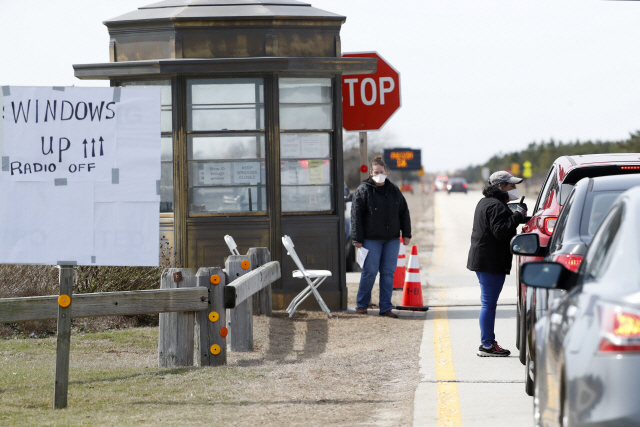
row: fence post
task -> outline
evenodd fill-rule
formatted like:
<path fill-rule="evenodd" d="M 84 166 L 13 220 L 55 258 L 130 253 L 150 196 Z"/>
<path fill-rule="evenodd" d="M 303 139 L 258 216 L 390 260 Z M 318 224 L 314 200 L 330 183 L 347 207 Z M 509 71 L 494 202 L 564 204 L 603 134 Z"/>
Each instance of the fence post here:
<path fill-rule="evenodd" d="M 193 366 L 194 358 L 194 326 L 195 312 L 172 312 L 159 314 L 159 327 L 158 358 L 160 367 Z M 169 289 L 191 287 L 196 286 L 196 277 L 191 269 L 168 268 L 163 271 L 161 279 L 161 289 Z"/>
<path fill-rule="evenodd" d="M 264 315 L 270 317 L 272 316 L 272 286 L 270 283 L 269 285 L 257 293 L 252 297 L 253 301 L 253 315 Z M 271 261 L 271 257 L 268 248 L 261 247 L 259 248 L 250 248 L 247 254 L 251 263 L 251 270 L 254 270 Z"/>
<path fill-rule="evenodd" d="M 71 265 L 59 265 L 59 274 L 60 296 L 58 300 L 58 312 L 57 335 L 54 401 L 54 409 L 62 409 L 67 407 L 69 368 L 71 321 L 71 300 L 73 288 L 75 266 Z"/>
<path fill-rule="evenodd" d="M 227 315 L 229 327 L 229 343 L 231 351 L 242 352 L 253 351 L 253 321 L 252 298 L 248 298 L 233 309 L 228 310 Z M 248 256 L 241 256 L 233 255 L 228 257 L 225 265 L 225 269 L 228 279 L 227 284 L 241 276 L 251 271 L 253 267 Z"/>
<path fill-rule="evenodd" d="M 227 361 L 227 352 L 226 337 L 227 333 L 226 324 L 226 311 L 224 305 L 224 287 L 227 283 L 225 274 L 222 268 L 218 267 L 200 268 L 196 274 L 197 282 L 197 286 L 206 287 L 209 291 L 209 310 L 201 311 L 196 313 L 196 362 L 197 366 L 217 366 L 226 365 Z"/>

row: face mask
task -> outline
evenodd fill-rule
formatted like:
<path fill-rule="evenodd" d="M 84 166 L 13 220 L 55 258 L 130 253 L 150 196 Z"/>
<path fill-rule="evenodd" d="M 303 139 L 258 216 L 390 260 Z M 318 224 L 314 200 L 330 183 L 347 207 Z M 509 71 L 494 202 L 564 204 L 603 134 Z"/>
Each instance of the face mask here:
<path fill-rule="evenodd" d="M 509 191 L 507 191 L 507 192 L 510 201 L 513 201 L 519 199 L 520 196 L 519 195 L 517 188 Z"/>
<path fill-rule="evenodd" d="M 383 174 L 379 174 L 372 177 L 372 179 L 377 183 L 384 183 L 387 177 L 388 176 Z"/>

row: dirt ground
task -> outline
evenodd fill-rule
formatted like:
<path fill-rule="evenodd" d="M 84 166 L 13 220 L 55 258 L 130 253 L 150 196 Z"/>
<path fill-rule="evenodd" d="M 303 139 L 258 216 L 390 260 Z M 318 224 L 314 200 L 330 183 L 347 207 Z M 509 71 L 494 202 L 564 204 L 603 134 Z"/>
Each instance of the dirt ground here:
<path fill-rule="evenodd" d="M 110 338 L 107 334 L 98 341 L 84 342 L 92 334 L 76 334 L 72 339 L 69 410 L 51 412 L 49 391 L 43 397 L 41 388 L 53 379 L 29 379 L 29 375 L 37 375 L 24 364 L 52 364 L 51 357 L 45 355 L 55 351 L 55 337 L 44 340 L 25 340 L 18 352 L 11 350 L 11 343 L 0 344 L 0 373 L 14 372 L 4 385 L 0 379 L 0 416 L 3 425 L 19 425 L 23 417 L 49 425 L 125 425 L 134 423 L 139 425 L 310 426 L 409 426 L 413 419 L 413 397 L 420 378 L 418 363 L 424 320 L 402 319 L 334 312 L 332 319 L 319 311 L 298 311 L 291 320 L 282 310 L 270 318 L 254 316 L 254 352 L 229 354 L 227 367 L 218 368 L 163 370 L 157 368 L 157 328 L 137 328 L 119 333 L 133 341 L 125 346 L 120 342 L 111 350 L 99 349 Z M 432 247 L 433 223 L 432 196 L 407 195 L 413 222 L 413 243 L 420 249 L 420 268 L 427 268 Z M 349 306 L 354 306 L 358 283 L 349 283 Z M 395 292 L 393 303 L 399 303 L 400 292 Z M 37 345 L 42 356 L 28 348 Z M 371 300 L 377 302 L 377 285 Z M 168 387 L 173 389 L 168 395 L 161 392 Z M 113 398 L 118 404 L 108 404 Z"/>

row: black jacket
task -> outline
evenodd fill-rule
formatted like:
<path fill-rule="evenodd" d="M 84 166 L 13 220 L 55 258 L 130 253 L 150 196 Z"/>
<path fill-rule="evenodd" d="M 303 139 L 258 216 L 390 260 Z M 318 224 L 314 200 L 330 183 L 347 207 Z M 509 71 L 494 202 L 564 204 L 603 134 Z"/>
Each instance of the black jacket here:
<path fill-rule="evenodd" d="M 400 237 L 401 230 L 403 237 L 411 238 L 411 227 L 409 210 L 405 199 L 398 187 L 386 179 L 384 186 L 377 186 L 371 177 L 362 182 L 354 194 L 351 211 L 351 234 L 353 242 L 363 243 L 364 239 L 379 240 L 389 240 Z"/>
<path fill-rule="evenodd" d="M 471 241 L 471 246 L 469 252 L 467 266 L 468 270 L 498 274 L 509 274 L 512 266 L 512 256 L 509 245 L 512 237 L 516 235 L 518 226 L 524 219 L 520 212 L 513 213 L 507 205 L 508 196 L 495 185 L 482 190 L 485 197 L 479 201 L 475 211 Z"/>

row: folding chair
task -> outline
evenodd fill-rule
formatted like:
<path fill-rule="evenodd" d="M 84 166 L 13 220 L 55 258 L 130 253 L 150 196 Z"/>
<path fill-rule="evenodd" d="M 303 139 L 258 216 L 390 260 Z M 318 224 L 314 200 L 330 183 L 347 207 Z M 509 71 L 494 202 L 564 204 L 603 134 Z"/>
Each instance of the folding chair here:
<path fill-rule="evenodd" d="M 239 251 L 237 250 L 237 246 L 233 238 L 229 235 L 224 235 L 224 239 L 232 255 L 240 255 Z"/>
<path fill-rule="evenodd" d="M 323 311 L 326 312 L 329 317 L 332 317 L 328 308 L 317 290 L 321 283 L 328 277 L 332 276 L 332 272 L 325 270 L 306 270 L 302 264 L 294 249 L 294 246 L 289 236 L 285 235 L 282 239 L 283 244 L 287 251 L 299 269 L 294 271 L 292 275 L 295 278 L 303 278 L 307 281 L 308 286 L 294 298 L 286 310 L 291 318 L 297 308 L 307 297 L 313 293 Z M 311 279 L 315 279 L 312 283 Z"/>

